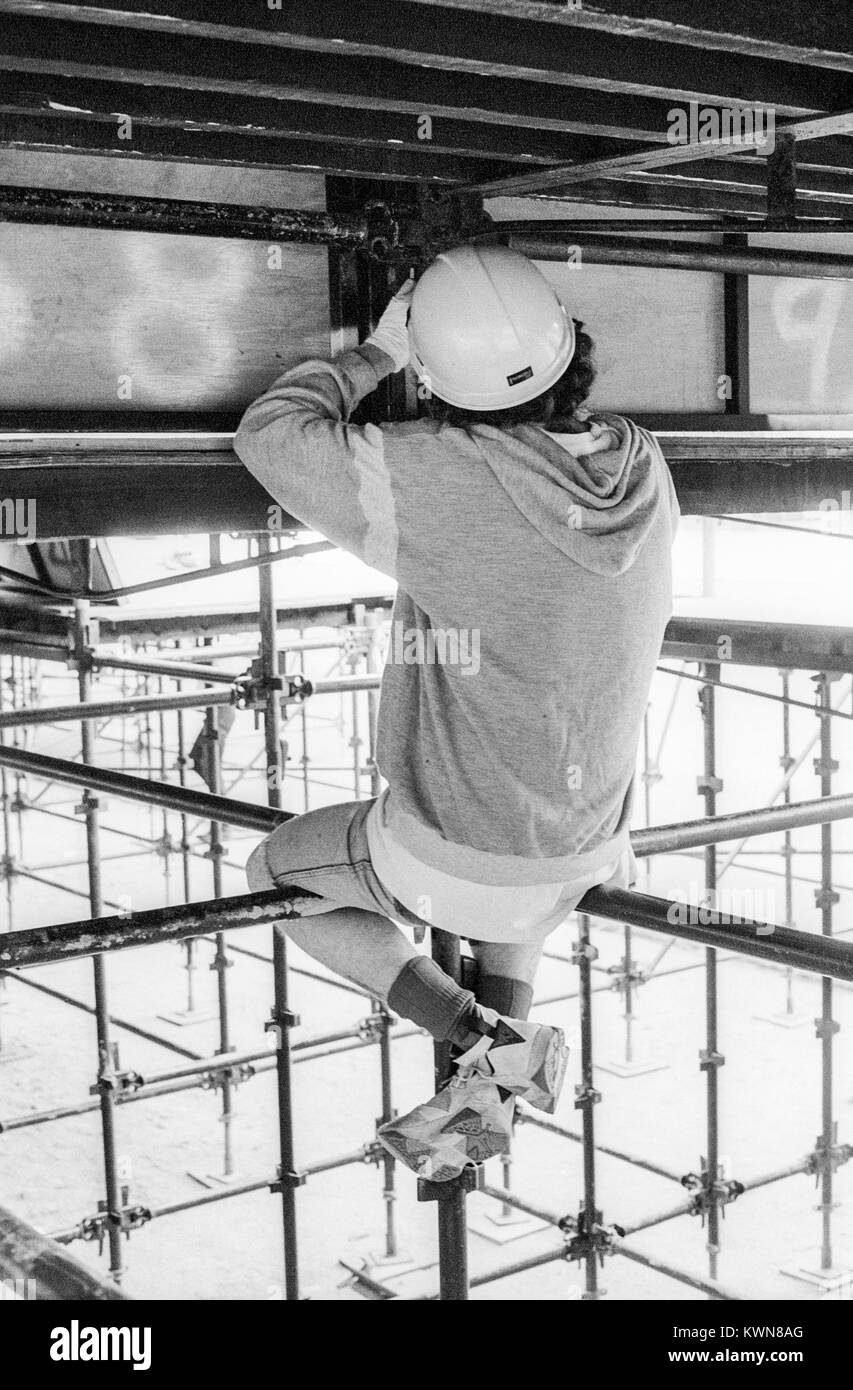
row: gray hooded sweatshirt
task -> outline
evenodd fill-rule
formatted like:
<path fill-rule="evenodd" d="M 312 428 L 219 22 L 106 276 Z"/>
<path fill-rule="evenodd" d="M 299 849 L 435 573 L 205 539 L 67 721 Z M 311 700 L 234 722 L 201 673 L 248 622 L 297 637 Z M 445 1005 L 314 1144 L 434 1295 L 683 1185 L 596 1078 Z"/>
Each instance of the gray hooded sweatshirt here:
<path fill-rule="evenodd" d="M 378 762 L 390 788 L 386 812 L 391 833 L 417 858 L 447 873 L 485 884 L 525 884 L 567 882 L 616 861 L 626 848 L 636 752 L 650 684 L 671 609 L 671 545 L 679 508 L 667 466 L 653 436 L 620 416 L 598 416 L 619 438 L 618 448 L 579 458 L 570 453 L 573 437 L 532 426 L 460 428 L 430 420 L 357 427 L 347 423 L 350 411 L 393 366 L 388 356 L 371 345 L 322 361 L 309 361 L 287 372 L 247 410 L 234 441 L 238 456 L 278 503 L 308 526 L 399 582 L 380 700 Z"/>

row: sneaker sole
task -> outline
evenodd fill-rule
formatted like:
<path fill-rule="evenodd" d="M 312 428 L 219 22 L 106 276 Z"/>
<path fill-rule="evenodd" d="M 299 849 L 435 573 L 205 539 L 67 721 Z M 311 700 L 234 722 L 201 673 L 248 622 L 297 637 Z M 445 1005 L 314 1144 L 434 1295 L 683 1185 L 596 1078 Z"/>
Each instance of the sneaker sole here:
<path fill-rule="evenodd" d="M 546 1048 L 529 1085 L 517 1093 L 532 1106 L 547 1113 L 555 1113 L 568 1067 L 569 1050 L 565 1044 L 565 1036 L 562 1029 L 555 1027 L 550 1030 L 550 1034 Z"/>
<path fill-rule="evenodd" d="M 510 1148 L 510 1134 L 484 1127 L 469 1132 L 451 1123 L 431 1145 L 411 1138 L 398 1129 L 384 1127 L 377 1132 L 378 1141 L 393 1157 L 406 1166 L 419 1177 L 436 1182 L 450 1181 L 460 1176 L 466 1167 L 477 1166 L 492 1157 L 507 1153 Z M 452 1143 L 454 1139 L 463 1141 L 462 1146 Z"/>

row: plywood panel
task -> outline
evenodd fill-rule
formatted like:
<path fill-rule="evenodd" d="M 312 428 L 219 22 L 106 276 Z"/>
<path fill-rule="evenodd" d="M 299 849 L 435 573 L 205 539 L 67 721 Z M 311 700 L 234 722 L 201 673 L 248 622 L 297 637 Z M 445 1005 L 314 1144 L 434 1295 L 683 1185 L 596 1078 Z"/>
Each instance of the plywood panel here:
<path fill-rule="evenodd" d="M 853 409 L 853 283 L 846 281 L 814 281 L 784 278 L 764 279 L 756 277 L 750 285 L 752 408 L 759 412 L 845 413 Z M 790 235 L 783 237 L 756 236 L 750 239 L 753 245 L 775 245 L 790 249 L 853 254 L 853 234 L 827 234 L 818 236 Z"/>
<path fill-rule="evenodd" d="M 578 269 L 551 262 L 540 265 L 573 315 L 583 321 L 596 346 L 598 374 L 590 404 L 598 408 L 620 412 L 683 411 L 723 412 L 724 402 L 718 395 L 718 379 L 724 371 L 722 320 L 722 277 L 714 274 L 613 266 L 582 266 Z"/>
<path fill-rule="evenodd" d="M 280 268 L 271 268 L 267 244 L 165 235 L 7 224 L 0 226 L 0 400 L 2 408 L 205 409 L 240 407 L 267 385 L 278 368 L 329 349 L 327 255 L 324 248 L 283 246 Z"/>
<path fill-rule="evenodd" d="M 599 408 L 627 412 L 723 412 L 724 402 L 718 395 L 718 377 L 724 372 L 722 277 L 713 274 L 614 266 L 586 266 L 582 262 L 571 267 L 552 262 L 540 265 L 576 318 L 583 319 L 596 345 L 599 374 L 590 403 Z M 561 200 L 545 199 L 493 198 L 485 206 L 495 221 L 557 219 L 578 222 L 602 216 L 602 209 Z M 654 210 L 608 208 L 605 213 L 616 222 L 626 218 L 655 219 L 661 215 Z M 690 214 L 682 219 L 693 240 L 715 241 L 710 235 L 692 232 Z"/>
<path fill-rule="evenodd" d="M 205 410 L 240 408 L 269 384 L 276 372 L 304 357 L 329 352 L 327 254 L 324 248 L 284 245 L 272 256 L 266 243 L 104 230 L 0 224 L 0 409 Z M 0 159 L 0 182 L 155 196 L 316 208 L 324 207 L 324 181 L 319 177 L 272 171 L 213 168 L 152 161 L 120 161 L 6 152 Z"/>

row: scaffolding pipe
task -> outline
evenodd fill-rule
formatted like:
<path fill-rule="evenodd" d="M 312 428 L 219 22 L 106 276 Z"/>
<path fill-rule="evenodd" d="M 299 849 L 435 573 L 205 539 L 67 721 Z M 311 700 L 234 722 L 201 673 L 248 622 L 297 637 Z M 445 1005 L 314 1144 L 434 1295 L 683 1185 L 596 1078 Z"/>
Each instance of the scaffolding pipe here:
<path fill-rule="evenodd" d="M 56 1242 L 4 1207 L 0 1207 L 0 1275 L 5 1284 L 12 1284 L 24 1300 L 32 1296 L 38 1301 L 126 1301 L 126 1297 L 116 1285 L 100 1278 L 97 1273 L 65 1250 Z"/>
<path fill-rule="evenodd" d="M 110 1258 L 110 1274 L 120 1284 L 123 1272 L 122 1249 L 122 1198 L 116 1144 L 115 1107 L 115 1067 L 114 1046 L 111 1040 L 105 957 L 96 952 L 92 958 L 93 969 L 98 1062 L 96 1085 L 100 1105 L 105 1186 L 106 1191 L 105 1212 Z M 83 792 L 82 805 L 85 819 L 88 866 L 90 910 L 92 919 L 102 918 L 104 910 L 101 876 L 98 801 L 88 788 Z M 79 699 L 84 709 L 89 698 L 91 675 L 88 657 L 89 641 L 89 606 L 86 600 L 78 600 L 74 606 L 74 644 L 78 670 Z M 90 720 L 85 718 L 81 724 L 81 753 L 84 764 L 92 763 L 94 750 L 94 730 Z M 92 553 L 91 541 L 83 541 L 83 553 L 87 574 L 91 571 Z"/>
<path fill-rule="evenodd" d="M 106 719 L 127 715 L 148 715 L 156 712 L 204 708 L 237 703 L 237 678 L 221 673 L 209 673 L 202 667 L 194 679 L 212 681 L 227 679 L 228 688 L 218 691 L 207 689 L 194 692 L 148 695 L 90 703 L 85 718 Z M 287 690 L 275 694 L 276 701 L 302 699 L 314 695 L 352 692 L 380 689 L 381 677 L 362 675 L 306 681 L 294 695 Z M 84 718 L 78 704 L 20 709 L 0 714 L 0 729 L 80 721 Z"/>
<path fill-rule="evenodd" d="M 216 819 L 225 824 L 266 834 L 291 817 L 292 813 L 145 779 L 109 769 L 89 766 L 0 743 L 0 765 L 50 781 L 86 786 L 109 794 L 181 811 L 200 819 Z M 710 821 L 706 818 L 634 831 L 631 836 L 632 849 L 638 858 L 742 838 L 853 818 L 853 793 L 780 806 L 727 814 Z"/>
<path fill-rule="evenodd" d="M 566 261 L 569 247 L 579 248 L 580 260 L 587 264 L 606 264 L 679 269 L 701 272 L 828 279 L 853 279 L 853 258 L 818 253 L 784 252 L 770 248 L 752 247 L 737 249 L 731 247 L 661 240 L 652 241 L 614 236 L 585 235 L 575 226 L 568 230 L 558 224 L 545 224 L 556 230 L 543 230 L 541 224 L 532 222 L 530 231 L 513 231 L 501 238 L 512 248 L 535 261 Z M 504 231 L 513 224 L 498 224 L 498 229 Z"/>
<path fill-rule="evenodd" d="M 710 1278 L 716 1281 L 720 1246 L 720 1205 L 718 1193 L 718 1181 L 720 1176 L 719 1141 L 719 1073 L 726 1060 L 718 1048 L 718 970 L 716 949 L 709 946 L 705 950 L 706 1044 L 700 1055 L 700 1068 L 706 1076 L 706 1120 L 707 1150 L 702 1167 L 702 1179 L 707 1206 L 707 1248 Z M 698 783 L 698 792 L 704 797 L 706 818 L 711 819 L 716 815 L 717 795 L 723 784 L 716 772 L 716 685 L 720 682 L 721 669 L 719 663 L 703 663 L 702 674 L 708 681 L 700 688 L 699 701 L 703 733 L 703 774 Z M 716 903 L 717 881 L 716 845 L 710 843 L 704 850 L 705 899 L 712 905 Z"/>

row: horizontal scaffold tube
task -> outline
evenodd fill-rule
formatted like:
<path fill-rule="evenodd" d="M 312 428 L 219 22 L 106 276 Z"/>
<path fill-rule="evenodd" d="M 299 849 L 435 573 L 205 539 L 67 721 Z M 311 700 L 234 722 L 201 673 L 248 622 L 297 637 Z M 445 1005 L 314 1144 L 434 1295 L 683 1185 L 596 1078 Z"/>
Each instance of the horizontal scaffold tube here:
<path fill-rule="evenodd" d="M 281 242 L 295 242 L 336 247 L 341 250 L 367 248 L 370 229 L 365 218 L 336 216 L 322 211 L 238 205 L 148 197 L 114 193 L 97 193 L 0 185 L 0 222 L 14 222 L 32 225 L 56 225 Z"/>
<path fill-rule="evenodd" d="M 729 950 L 786 965 L 808 972 L 844 980 L 853 980 L 853 944 L 835 939 L 733 916 L 727 913 L 626 890 L 599 887 L 588 891 L 579 904 L 579 910 L 592 915 L 651 930 L 711 947 Z"/>
<path fill-rule="evenodd" d="M 828 823 L 853 817 L 853 795 L 847 794 L 763 809 L 732 813 L 711 819 L 703 818 L 694 821 L 636 830 L 631 837 L 632 848 L 637 857 L 647 857 L 657 854 L 666 854 L 755 835 L 780 832 L 810 825 Z"/>
<path fill-rule="evenodd" d="M 55 1242 L 5 1208 L 0 1207 L 0 1274 L 4 1283 L 18 1285 L 22 1300 L 34 1296 L 37 1301 L 124 1300 L 125 1296 L 117 1286 L 101 1279 L 99 1275 Z"/>
<path fill-rule="evenodd" d="M 267 833 L 291 817 L 293 813 L 103 768 L 89 766 L 0 743 L 0 765 L 50 781 L 66 782 L 237 827 Z M 853 818 L 853 793 L 768 808 L 760 808 L 721 816 L 634 831 L 631 836 L 633 851 L 640 858 L 752 836 Z M 92 705 L 72 707 L 92 711 Z M 317 682 L 318 689 L 332 683 Z M 207 697 L 217 692 L 204 692 Z"/>
<path fill-rule="evenodd" d="M 9 933 L 0 937 L 0 970 L 77 958 L 103 952 L 142 947 L 300 916 L 299 901 L 315 896 L 300 888 L 288 887 L 254 894 L 228 896 L 203 902 L 34 928 Z M 791 966 L 810 973 L 853 981 L 853 944 L 737 917 L 705 908 L 700 909 L 627 890 L 596 888 L 587 893 L 578 906 L 584 912 L 664 933 L 671 936 Z"/>
<path fill-rule="evenodd" d="M 230 687 L 217 690 L 206 689 L 194 692 L 135 696 L 104 701 L 77 702 L 68 705 L 22 708 L 0 714 L 0 729 L 99 719 L 155 712 L 201 708 L 238 703 L 235 678 L 229 677 Z M 282 690 L 282 700 L 295 699 L 316 695 L 379 689 L 382 677 L 375 675 L 358 675 L 304 681 L 295 695 Z M 120 664 L 93 657 L 92 666 Z M 192 678 L 207 681 L 208 674 L 203 672 Z M 212 680 L 223 681 L 223 675 L 214 673 Z M 176 678 L 183 678 L 179 669 L 174 673 Z"/>
<path fill-rule="evenodd" d="M 655 268 L 674 268 L 694 271 L 791 277 L 853 279 L 853 257 L 809 252 L 785 251 L 774 248 L 752 247 L 737 249 L 727 246 L 664 240 L 643 240 L 626 237 L 586 235 L 575 225 L 570 229 L 561 229 L 557 223 L 529 223 L 503 237 L 510 246 L 535 261 L 566 261 L 568 247 L 578 248 L 580 259 L 588 264 L 609 264 Z M 507 233 L 513 224 L 504 224 L 493 230 Z"/>

